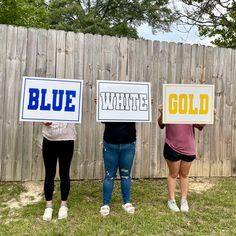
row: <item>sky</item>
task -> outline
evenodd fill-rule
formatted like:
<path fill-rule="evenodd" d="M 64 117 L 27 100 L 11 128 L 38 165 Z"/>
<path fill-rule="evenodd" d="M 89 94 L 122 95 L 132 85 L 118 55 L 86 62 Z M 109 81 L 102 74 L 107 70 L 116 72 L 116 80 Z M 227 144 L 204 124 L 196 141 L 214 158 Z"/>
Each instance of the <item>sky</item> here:
<path fill-rule="evenodd" d="M 193 27 L 186 33 L 187 30 L 182 27 L 182 28 L 174 26 L 172 27 L 171 32 L 163 33 L 164 32 L 159 32 L 153 36 L 151 28 L 146 24 L 139 26 L 138 31 L 139 37 L 141 37 L 148 40 L 153 40 L 171 42 L 179 42 L 189 44 L 198 44 L 212 46 L 211 42 L 210 44 L 211 39 L 206 37 L 207 38 L 201 38 L 199 37 L 197 27 Z"/>

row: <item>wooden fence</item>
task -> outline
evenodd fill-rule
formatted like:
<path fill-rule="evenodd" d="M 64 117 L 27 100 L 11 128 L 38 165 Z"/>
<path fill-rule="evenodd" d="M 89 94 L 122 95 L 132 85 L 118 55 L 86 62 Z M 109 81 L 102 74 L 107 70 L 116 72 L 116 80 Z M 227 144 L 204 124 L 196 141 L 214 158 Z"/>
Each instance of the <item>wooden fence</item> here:
<path fill-rule="evenodd" d="M 34 76 L 79 79 L 84 79 L 84 96 L 82 125 L 77 125 L 78 137 L 76 143 L 71 172 L 72 179 L 101 179 L 103 175 L 102 148 L 103 125 L 96 122 L 96 112 L 94 100 L 96 96 L 96 81 L 100 79 L 113 80 L 147 81 L 152 83 L 153 111 L 152 123 L 137 123 L 137 151 L 132 173 L 134 178 L 157 178 L 166 176 L 166 164 L 163 158 L 164 131 L 159 129 L 156 121 L 158 116 L 158 106 L 162 100 L 162 83 L 204 83 L 215 84 L 215 104 L 218 114 L 218 118 L 213 125 L 208 125 L 203 132 L 196 132 L 196 138 L 199 159 L 194 162 L 191 172 L 191 176 L 236 176 L 236 54 L 235 50 L 194 45 L 130 39 L 69 32 L 18 27 L 0 25 L 0 177 L 2 181 L 37 180 L 43 179 L 44 174 L 41 151 L 41 124 L 25 122 L 19 122 L 19 108 L 22 76 Z"/>

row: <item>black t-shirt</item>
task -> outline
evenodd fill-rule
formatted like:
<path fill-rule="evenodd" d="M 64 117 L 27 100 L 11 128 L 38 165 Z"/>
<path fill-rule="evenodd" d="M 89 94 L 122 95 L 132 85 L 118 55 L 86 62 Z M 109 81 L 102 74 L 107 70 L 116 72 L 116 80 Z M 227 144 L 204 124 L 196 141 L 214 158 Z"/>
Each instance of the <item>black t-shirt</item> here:
<path fill-rule="evenodd" d="M 105 142 L 113 144 L 124 144 L 131 143 L 135 141 L 136 141 L 136 132 L 135 123 L 133 122 L 104 122 L 105 126 L 104 137 L 103 137 Z"/>

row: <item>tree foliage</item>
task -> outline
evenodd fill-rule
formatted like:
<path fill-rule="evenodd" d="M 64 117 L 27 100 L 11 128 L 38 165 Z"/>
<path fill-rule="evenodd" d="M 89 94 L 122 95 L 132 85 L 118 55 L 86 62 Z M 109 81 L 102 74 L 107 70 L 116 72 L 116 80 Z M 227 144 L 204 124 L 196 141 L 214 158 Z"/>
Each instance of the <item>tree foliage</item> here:
<path fill-rule="evenodd" d="M 168 0 L 133 0 L 129 1 L 125 0 L 99 0 L 93 1 L 86 0 L 82 1 L 74 0 L 51 0 L 49 4 L 49 26 L 55 28 L 76 31 L 80 31 L 85 33 L 102 34 L 118 36 L 126 36 L 136 38 L 138 37 L 137 32 L 137 27 L 144 23 L 148 23 L 152 27 L 153 31 L 161 30 L 168 31 L 170 25 L 173 20 L 173 16 L 168 6 Z"/>
<path fill-rule="evenodd" d="M 199 31 L 201 36 L 207 36 L 213 38 L 212 43 L 218 46 L 232 48 L 236 48 L 236 2 L 232 0 L 182 0 L 183 5 L 181 10 L 180 7 L 177 12 L 179 16 L 181 21 L 185 24 L 196 25 L 199 27 Z"/>
<path fill-rule="evenodd" d="M 0 23 L 3 24 L 8 24 L 20 26 L 28 26 L 40 28 L 47 28 L 48 24 L 47 23 L 47 6 L 44 1 L 45 0 L 0 0 Z"/>
<path fill-rule="evenodd" d="M 154 33 L 159 30 L 168 31 L 170 24 L 174 21 L 174 16 L 168 4 L 169 0 L 46 0 L 0 0 L 0 23 L 34 27 L 38 27 L 64 30 L 78 32 L 117 36 L 124 36 L 138 38 L 137 27 L 144 23 L 149 24 L 152 28 Z"/>

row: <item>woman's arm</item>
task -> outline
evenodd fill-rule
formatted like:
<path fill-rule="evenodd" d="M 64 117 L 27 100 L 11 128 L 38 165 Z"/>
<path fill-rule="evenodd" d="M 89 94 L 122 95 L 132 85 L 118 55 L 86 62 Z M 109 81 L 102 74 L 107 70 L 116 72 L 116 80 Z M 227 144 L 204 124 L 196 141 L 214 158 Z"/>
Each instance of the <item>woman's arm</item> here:
<path fill-rule="evenodd" d="M 158 119 L 158 124 L 161 129 L 163 129 L 165 126 L 166 125 L 162 123 L 162 116 L 163 106 L 161 105 L 160 104 L 159 109 L 160 115 Z"/>

